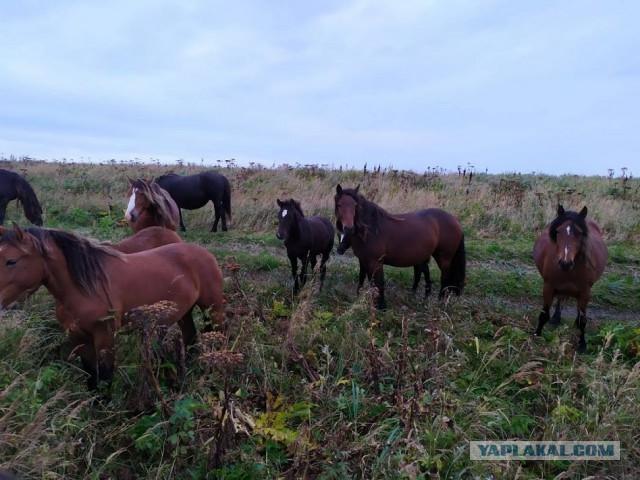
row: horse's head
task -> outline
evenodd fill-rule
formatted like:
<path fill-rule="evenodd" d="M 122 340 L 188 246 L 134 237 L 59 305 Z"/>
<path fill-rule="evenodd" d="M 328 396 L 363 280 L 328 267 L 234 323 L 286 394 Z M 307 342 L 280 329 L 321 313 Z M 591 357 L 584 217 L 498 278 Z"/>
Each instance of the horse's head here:
<path fill-rule="evenodd" d="M 125 219 L 131 224 L 135 223 L 143 211 L 149 207 L 150 203 L 150 186 L 153 180 L 138 179 L 134 180 L 129 178 L 130 186 L 127 194 L 128 200 L 129 198 L 125 214 Z"/>
<path fill-rule="evenodd" d="M 278 215 L 278 229 L 276 233 L 277 238 L 281 240 L 288 240 L 297 227 L 299 219 L 304 216 L 299 202 L 297 202 L 293 199 L 281 201 L 277 198 L 277 203 L 280 209 Z"/>
<path fill-rule="evenodd" d="M 336 188 L 336 194 L 334 198 L 335 206 L 336 226 L 339 236 L 340 241 L 337 247 L 337 254 L 343 254 L 351 245 L 351 237 L 355 231 L 357 219 L 358 207 L 358 197 L 359 185 L 354 189 L 343 189 L 339 183 Z"/>
<path fill-rule="evenodd" d="M 564 271 L 569 271 L 573 268 L 578 257 L 584 253 L 584 244 L 588 236 L 588 231 L 587 224 L 585 220 L 587 215 L 587 207 L 585 206 L 579 213 L 571 211 L 565 211 L 562 205 L 559 205 L 557 211 L 557 218 L 550 224 L 549 231 L 550 238 L 557 247 L 557 262 L 560 269 Z"/>
<path fill-rule="evenodd" d="M 9 229 L 0 225 L 0 271 L 0 310 L 10 307 L 17 302 L 24 300 L 41 286 L 46 273 L 45 264 L 43 260 L 44 252 L 31 234 L 14 223 L 13 228 Z"/>

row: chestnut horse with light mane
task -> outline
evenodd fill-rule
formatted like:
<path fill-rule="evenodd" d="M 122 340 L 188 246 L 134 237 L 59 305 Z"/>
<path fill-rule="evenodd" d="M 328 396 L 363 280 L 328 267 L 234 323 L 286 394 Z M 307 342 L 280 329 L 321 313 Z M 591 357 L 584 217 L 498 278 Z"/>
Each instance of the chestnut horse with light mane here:
<path fill-rule="evenodd" d="M 177 205 L 168 192 L 163 189 L 156 183 L 152 180 L 138 179 L 135 180 L 129 179 L 130 187 L 127 193 L 128 203 L 125 213 L 125 218 L 134 232 L 135 233 L 151 226 L 162 226 L 171 230 L 177 230 L 180 222 L 180 212 Z"/>
<path fill-rule="evenodd" d="M 114 371 L 114 333 L 128 321 L 125 314 L 134 308 L 163 301 L 172 302 L 176 307 L 175 313 L 163 320 L 164 325 L 178 322 L 186 345 L 192 345 L 197 337 L 191 310 L 198 305 L 208 323 L 211 313 L 218 326 L 223 327 L 222 303 L 223 278 L 216 259 L 208 250 L 195 244 L 175 243 L 137 253 L 125 254 L 107 246 L 97 244 L 75 234 L 58 230 L 33 227 L 23 229 L 14 224 L 12 229 L 0 228 L 0 310 L 24 299 L 44 285 L 56 300 L 56 319 L 68 333 L 72 347 L 81 359 L 85 371 L 89 374 L 88 385 L 93 391 L 98 385 L 98 380 L 111 381 Z"/>

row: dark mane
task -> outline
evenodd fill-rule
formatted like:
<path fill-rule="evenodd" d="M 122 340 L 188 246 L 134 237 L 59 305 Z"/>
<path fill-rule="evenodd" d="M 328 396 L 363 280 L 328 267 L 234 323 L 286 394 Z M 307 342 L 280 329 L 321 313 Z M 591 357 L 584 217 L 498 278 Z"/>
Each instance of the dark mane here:
<path fill-rule="evenodd" d="M 589 251 L 590 247 L 588 226 L 585 217 L 578 212 L 565 210 L 560 214 L 549 224 L 549 237 L 553 243 L 557 243 L 557 230 L 562 224 L 568 221 L 575 225 L 580 233 L 580 250 L 576 258 L 583 262 L 589 261 Z"/>
<path fill-rule="evenodd" d="M 288 199 L 290 200 L 286 200 L 281 203 L 283 204 L 282 208 L 292 208 L 298 213 L 301 218 L 305 217 L 300 203 L 292 198 Z"/>
<path fill-rule="evenodd" d="M 90 295 L 98 294 L 109 282 L 103 267 L 104 258 L 108 256 L 119 258 L 124 258 L 123 254 L 107 246 L 97 244 L 89 240 L 72 233 L 58 230 L 35 227 L 23 229 L 32 236 L 38 249 L 45 257 L 50 258 L 50 252 L 47 246 L 47 242 L 51 241 L 57 245 L 62 251 L 67 264 L 70 275 L 76 287 L 85 294 Z M 9 230 L 2 237 L 2 242 L 18 245 L 18 241 L 13 230 Z"/>
<path fill-rule="evenodd" d="M 557 230 L 565 221 L 570 221 L 577 226 L 583 238 L 583 242 L 588 236 L 588 227 L 585 218 L 575 211 L 564 211 L 564 214 L 558 216 L 549 224 L 549 237 L 555 244 L 557 241 Z"/>
<path fill-rule="evenodd" d="M 350 195 L 356 202 L 357 206 L 356 215 L 354 220 L 356 228 L 356 232 L 365 241 L 370 233 L 377 234 L 380 224 L 380 220 L 384 218 L 392 219 L 396 218 L 383 208 L 373 202 L 368 200 L 362 195 L 358 193 L 353 189 L 349 188 L 342 188 L 342 194 Z"/>

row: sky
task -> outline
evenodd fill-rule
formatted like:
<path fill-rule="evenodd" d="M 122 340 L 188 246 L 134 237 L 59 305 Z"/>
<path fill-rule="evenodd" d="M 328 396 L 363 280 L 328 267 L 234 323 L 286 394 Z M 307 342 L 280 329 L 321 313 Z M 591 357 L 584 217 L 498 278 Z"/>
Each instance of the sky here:
<path fill-rule="evenodd" d="M 640 175 L 640 1 L 408 0 L 229 1 L 207 0 L 63 0 L 0 0 L 0 155 L 52 160 L 193 162 L 207 165 L 233 158 L 237 165 L 321 165 L 336 168 L 384 167 L 422 172 L 433 168 L 455 171 L 460 167 L 478 172 L 607 175 L 610 169 Z"/>

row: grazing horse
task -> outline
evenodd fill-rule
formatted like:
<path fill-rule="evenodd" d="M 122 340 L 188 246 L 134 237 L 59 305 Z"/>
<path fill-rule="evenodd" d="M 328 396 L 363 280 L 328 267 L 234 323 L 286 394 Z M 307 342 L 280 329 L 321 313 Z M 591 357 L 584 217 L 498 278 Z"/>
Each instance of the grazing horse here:
<path fill-rule="evenodd" d="M 587 218 L 587 209 L 586 205 L 580 212 L 566 211 L 560 204 L 557 209 L 557 217 L 547 225 L 534 244 L 533 252 L 534 262 L 543 279 L 543 307 L 539 317 L 536 335 L 541 335 L 543 327 L 550 319 L 549 313 L 555 296 L 557 300 L 551 324 L 556 325 L 560 323 L 562 306 L 566 297 L 577 298 L 577 316 L 574 324 L 580 331 L 578 350 L 581 354 L 586 350 L 585 331 L 587 322 L 586 309 L 591 297 L 591 287 L 602 276 L 608 257 L 608 253 L 599 227 L 591 218 Z"/>
<path fill-rule="evenodd" d="M 439 297 L 443 298 L 448 291 L 460 294 L 464 286 L 466 267 L 464 237 L 461 225 L 454 216 L 442 210 L 434 208 L 401 214 L 392 214 L 359 194 L 359 186 L 354 189 L 344 189 L 338 184 L 336 189 L 335 202 L 336 227 L 340 234 L 340 242 L 337 248 L 338 253 L 343 254 L 350 246 L 359 261 L 360 268 L 358 290 L 363 284 L 365 275 L 378 288 L 378 308 L 385 309 L 383 265 L 414 268 L 414 280 L 413 291 L 417 288 L 421 273 L 425 275 L 425 295 L 429 294 L 431 287 L 428 263 L 433 256 L 441 271 L 441 287 Z"/>
<path fill-rule="evenodd" d="M 128 203 L 125 213 L 125 217 L 133 231 L 135 233 L 152 226 L 161 226 L 176 231 L 180 221 L 180 211 L 176 203 L 172 198 L 169 193 L 151 180 L 137 179 L 129 179 L 130 187 L 127 193 Z"/>
<path fill-rule="evenodd" d="M 181 243 L 182 240 L 176 232 L 160 226 L 151 226 L 140 231 L 113 244 L 103 242 L 102 245 L 107 245 L 123 253 L 129 254 L 143 251 L 169 244 L 176 243 Z"/>
<path fill-rule="evenodd" d="M 322 288 L 326 273 L 326 264 L 334 244 L 334 230 L 330 220 L 321 216 L 314 216 L 307 219 L 304 215 L 299 202 L 292 199 L 281 201 L 277 198 L 277 203 L 280 209 L 279 214 L 279 225 L 276 235 L 278 239 L 283 240 L 291 266 L 292 275 L 294 280 L 294 293 L 298 293 L 300 285 L 304 286 L 306 278 L 307 263 L 311 263 L 311 270 L 315 269 L 318 255 L 322 255 L 320 266 L 320 288 Z M 300 274 L 297 273 L 297 262 L 299 258 L 302 262 Z"/>
<path fill-rule="evenodd" d="M 225 212 L 231 219 L 231 189 L 228 179 L 224 176 L 218 173 L 210 171 L 206 171 L 198 174 L 183 176 L 172 173 L 163 175 L 156 179 L 156 183 L 168 192 L 178 205 L 179 209 L 184 208 L 190 210 L 201 208 L 210 200 L 214 203 L 215 218 L 211 231 L 216 233 L 219 220 L 222 219 L 222 231 L 227 231 Z M 186 230 L 180 209 L 179 215 L 180 227 L 182 231 Z"/>
<path fill-rule="evenodd" d="M 186 345 L 194 344 L 196 331 L 191 311 L 197 304 L 208 323 L 212 313 L 218 325 L 223 326 L 222 307 L 222 273 L 214 256 L 207 250 L 195 244 L 176 243 L 133 254 L 124 254 L 114 249 L 65 231 L 35 227 L 23 229 L 14 224 L 12 229 L 0 228 L 0 310 L 22 300 L 44 285 L 56 301 L 56 319 L 68 333 L 73 351 L 81 358 L 84 369 L 89 374 L 88 387 L 95 391 L 99 379 L 110 383 L 114 372 L 114 332 L 127 322 L 126 313 L 134 308 L 168 300 L 176 305 L 176 312 L 165 319 L 164 324 L 178 322 Z"/>
<path fill-rule="evenodd" d="M 7 206 L 10 201 L 17 199 L 18 202 L 22 204 L 26 218 L 35 225 L 42 226 L 42 208 L 33 189 L 26 179 L 11 170 L 0 169 L 0 225 L 4 224 L 5 215 Z"/>

